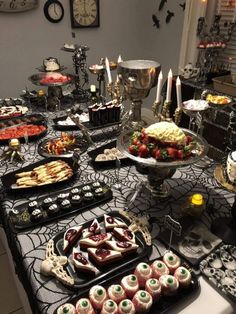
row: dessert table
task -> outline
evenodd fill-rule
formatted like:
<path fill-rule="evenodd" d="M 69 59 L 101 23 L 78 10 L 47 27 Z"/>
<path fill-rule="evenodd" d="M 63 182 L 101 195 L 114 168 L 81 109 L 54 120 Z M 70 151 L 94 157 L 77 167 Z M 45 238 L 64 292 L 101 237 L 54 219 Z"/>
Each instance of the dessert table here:
<path fill-rule="evenodd" d="M 156 258 L 163 254 L 165 248 L 158 240 L 158 235 L 162 228 L 164 215 L 170 214 L 174 217 L 178 217 L 179 209 L 189 196 L 195 193 L 201 193 L 206 201 L 206 208 L 200 219 L 209 228 L 214 218 L 230 216 L 230 207 L 234 200 L 235 195 L 225 190 L 219 186 L 213 177 L 214 161 L 210 160 L 209 167 L 201 168 L 201 164 L 191 165 L 178 169 L 172 178 L 167 180 L 167 184 L 171 187 L 171 196 L 167 199 L 160 202 L 152 198 L 145 192 L 140 192 L 133 203 L 127 208 L 129 201 L 133 195 L 140 181 L 145 181 L 146 175 L 139 173 L 134 165 L 128 165 L 121 167 L 118 176 L 117 169 L 94 170 L 90 162 L 88 154 L 86 152 L 81 156 L 79 174 L 75 180 L 64 188 L 95 180 L 103 181 L 112 187 L 113 199 L 107 203 L 61 220 L 56 220 L 46 225 L 17 233 L 10 227 L 8 213 L 11 209 L 29 199 L 34 200 L 42 194 L 39 190 L 25 194 L 12 193 L 7 195 L 1 184 L 1 193 L 2 197 L 1 204 L 0 220 L 4 229 L 13 258 L 18 276 L 28 295 L 33 313 L 44 313 L 53 314 L 56 308 L 82 292 L 78 290 L 68 289 L 54 279 L 40 274 L 40 265 L 45 257 L 45 248 L 47 243 L 55 234 L 72 226 L 87 221 L 111 211 L 126 209 L 138 215 L 148 215 L 152 226 L 151 232 L 153 239 L 152 253 L 150 259 Z M 209 309 L 209 313 L 233 313 L 234 309 L 232 305 L 221 296 L 201 277 L 200 282 L 201 289 L 187 302 L 182 303 L 178 309 L 182 313 L 199 313 L 199 309 Z M 25 158 L 23 162 L 14 164 L 2 163 L 0 170 L 0 176 L 42 159 L 37 152 L 39 140 L 28 144 L 22 144 L 22 152 Z M 116 127 L 94 131 L 92 134 L 96 147 L 117 137 Z M 48 133 L 46 137 L 60 135 L 60 131 L 55 131 L 52 127 L 52 119 L 64 113 L 62 111 L 55 113 L 47 113 L 48 123 Z M 55 191 L 52 186 L 44 195 L 49 195 Z M 116 184 L 118 179 L 121 184 L 118 190 Z M 6 146 L 1 146 L 0 151 L 5 150 Z M 209 306 L 210 299 L 214 304 Z M 172 313 L 177 313 L 175 308 Z"/>

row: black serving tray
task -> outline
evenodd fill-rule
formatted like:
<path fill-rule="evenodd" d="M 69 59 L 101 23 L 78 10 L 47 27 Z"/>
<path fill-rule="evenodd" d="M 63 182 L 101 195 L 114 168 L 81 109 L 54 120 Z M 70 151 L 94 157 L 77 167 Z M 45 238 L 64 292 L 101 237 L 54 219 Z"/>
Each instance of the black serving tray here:
<path fill-rule="evenodd" d="M 44 147 L 47 143 L 48 142 L 52 140 L 58 139 L 59 137 L 50 138 L 46 139 L 39 143 L 38 148 L 38 154 L 44 157 L 52 157 L 57 158 L 66 157 L 64 158 L 72 157 L 75 149 L 79 149 L 78 153 L 81 155 L 83 153 L 88 149 L 89 145 L 88 141 L 86 141 L 86 139 L 79 135 L 76 135 L 76 141 L 72 149 L 67 152 L 63 154 L 57 155 L 51 154 L 46 151 Z"/>
<path fill-rule="evenodd" d="M 75 178 L 77 174 L 79 166 L 78 165 L 72 158 L 61 158 L 63 157 L 59 158 L 64 161 L 70 166 L 73 171 L 73 173 L 71 177 L 65 180 L 58 182 L 43 185 L 24 188 L 17 187 L 15 184 L 16 183 L 16 179 L 15 175 L 18 173 L 25 172 L 33 170 L 33 168 L 43 165 L 52 161 L 58 161 L 58 158 L 54 158 L 53 157 L 49 158 L 46 158 L 22 168 L 19 169 L 15 171 L 8 173 L 5 175 L 1 177 L 2 183 L 4 188 L 9 192 L 11 192 L 15 194 L 17 193 L 21 194 L 27 192 L 42 192 L 49 188 L 50 187 L 58 188 L 73 181 Z"/>
<path fill-rule="evenodd" d="M 77 289 L 83 289 L 88 288 L 97 283 L 109 278 L 114 278 L 115 274 L 120 273 L 126 270 L 128 266 L 137 261 L 147 256 L 151 253 L 151 246 L 147 246 L 143 237 L 141 233 L 136 233 L 136 242 L 139 246 L 137 252 L 122 258 L 122 259 L 104 266 L 96 266 L 100 272 L 95 276 L 87 274 L 80 273 L 78 276 L 71 261 L 72 248 L 66 255 L 68 258 L 69 262 L 66 267 L 67 271 L 74 279 L 75 283 L 73 287 Z M 65 230 L 53 236 L 53 240 L 55 244 L 55 251 L 57 255 L 65 255 L 63 248 L 63 244 L 64 234 L 66 230 Z M 130 224 L 129 220 L 121 215 L 119 212 L 115 211 L 108 214 L 113 217 L 118 218 L 124 222 L 128 225 Z M 103 223 L 104 219 L 103 215 L 96 218 L 101 225 L 102 233 L 105 228 Z M 82 224 L 84 228 L 88 228 L 94 219 Z M 74 247 L 80 248 L 78 240 Z M 81 250 L 86 257 L 87 253 L 85 250 Z M 92 260 L 92 264 L 94 264 Z"/>
<path fill-rule="evenodd" d="M 98 154 L 102 154 L 105 148 L 106 149 L 110 149 L 114 147 L 117 147 L 117 141 L 115 140 L 108 143 L 88 152 L 89 157 L 91 158 L 91 162 L 94 168 L 100 169 L 105 168 L 112 168 L 116 167 L 116 160 L 98 161 L 95 160 Z M 133 161 L 127 157 L 120 159 L 121 165 L 122 166 L 126 166 L 134 163 L 134 161 Z"/>
<path fill-rule="evenodd" d="M 230 258 L 236 262 L 236 246 L 223 244 L 216 249 L 203 260 L 201 261 L 200 266 L 200 270 L 203 275 L 207 278 L 209 283 L 222 295 L 227 298 L 236 303 L 236 269 L 230 271 L 230 270 L 225 263 L 225 266 L 222 262 L 222 258 L 223 260 L 222 254 L 229 254 Z M 230 277 L 229 280 L 230 284 L 224 286 L 221 280 L 223 280 L 219 277 L 219 273 L 226 277 Z M 219 259 L 223 265 L 220 267 L 213 267 L 211 264 L 214 259 Z M 233 255 L 231 249 L 235 251 Z"/>
<path fill-rule="evenodd" d="M 45 117 L 41 114 L 28 114 L 30 115 L 25 115 L 17 117 L 6 118 L 4 119 L 0 119 L 0 130 L 7 127 L 13 127 L 23 123 L 28 124 L 26 123 L 34 124 L 38 124 L 45 123 L 47 122 Z"/>
<path fill-rule="evenodd" d="M 178 292 L 173 296 L 161 296 L 158 302 L 154 303 L 148 313 L 151 314 L 162 314 L 174 309 L 176 305 L 189 299 L 190 296 L 197 292 L 200 286 L 197 276 L 191 271 L 192 279 L 190 285 L 186 288 L 179 288 Z M 120 284 L 121 279 L 125 276 L 134 272 L 135 268 L 134 266 L 129 270 L 124 270 L 126 271 L 121 273 L 114 276 L 106 278 L 98 284 L 104 285 L 104 288 L 108 288 L 111 284 Z M 78 294 L 78 296 L 73 298 L 68 302 L 73 304 L 75 306 L 77 301 L 81 298 L 88 298 L 89 288 Z M 191 270 L 188 264 L 182 262 L 182 265 Z M 146 263 L 151 264 L 154 260 Z M 95 311 L 96 314 L 100 313 L 100 311 Z M 55 309 L 54 314 L 57 313 Z"/>
<path fill-rule="evenodd" d="M 64 116 L 60 117 L 53 119 L 54 124 L 53 127 L 57 130 L 62 131 L 79 130 L 79 128 L 75 125 L 68 126 L 64 125 L 58 125 L 58 121 L 66 120 L 67 116 Z M 96 125 L 96 126 L 89 122 L 83 122 L 83 125 L 91 131 L 110 127 L 115 126 L 121 123 L 121 121 L 117 121 L 117 122 Z"/>
<path fill-rule="evenodd" d="M 87 203 L 83 202 L 79 205 L 72 205 L 71 208 L 65 211 L 61 210 L 53 216 L 48 216 L 46 211 L 41 206 L 43 200 L 48 197 L 52 198 L 56 203 L 56 198 L 61 193 L 55 193 L 35 199 L 39 204 L 39 208 L 43 211 L 43 218 L 38 221 L 31 222 L 30 215 L 27 209 L 30 202 L 26 202 L 14 208 L 14 210 L 18 210 L 20 214 L 16 217 L 9 214 L 9 218 L 12 228 L 16 231 L 21 231 L 30 228 L 35 228 L 33 227 L 44 225 L 52 221 L 64 218 L 73 214 L 81 212 L 87 209 L 90 209 L 103 203 L 107 202 L 113 198 L 113 194 L 109 186 L 104 183 L 105 182 L 100 182 L 101 186 L 105 192 L 104 196 L 98 199 L 94 199 L 93 201 Z M 90 182 L 84 184 L 78 185 L 66 190 L 63 190 L 63 194 L 65 193 L 69 193 L 72 189 L 77 188 L 81 188 L 85 185 L 89 185 L 94 182 Z"/>

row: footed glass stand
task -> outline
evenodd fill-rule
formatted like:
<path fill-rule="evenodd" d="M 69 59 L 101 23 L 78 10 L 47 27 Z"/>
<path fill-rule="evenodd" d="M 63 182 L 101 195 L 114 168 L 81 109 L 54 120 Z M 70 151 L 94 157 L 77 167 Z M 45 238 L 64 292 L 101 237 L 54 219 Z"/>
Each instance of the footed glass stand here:
<path fill-rule="evenodd" d="M 203 138 L 191 131 L 186 129 L 182 129 L 186 135 L 190 135 L 196 143 L 196 147 L 194 151 L 192 156 L 185 160 L 167 161 L 158 161 L 152 157 L 148 158 L 143 158 L 130 154 L 128 148 L 130 144 L 130 140 L 134 130 L 128 131 L 120 135 L 117 145 L 119 150 L 125 155 L 139 164 L 148 168 L 147 182 L 142 186 L 151 193 L 154 198 L 165 198 L 169 196 L 171 191 L 165 182 L 166 179 L 171 178 L 174 174 L 177 168 L 189 165 L 195 163 L 206 155 L 208 151 L 208 144 Z"/>

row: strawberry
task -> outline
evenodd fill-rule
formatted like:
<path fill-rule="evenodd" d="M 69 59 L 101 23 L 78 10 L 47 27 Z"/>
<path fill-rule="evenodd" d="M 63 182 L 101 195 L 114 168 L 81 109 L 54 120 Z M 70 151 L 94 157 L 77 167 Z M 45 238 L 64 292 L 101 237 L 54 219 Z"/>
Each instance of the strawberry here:
<path fill-rule="evenodd" d="M 176 149 L 172 147 L 168 147 L 166 148 L 168 155 L 168 157 L 172 159 L 175 159 L 176 157 L 177 149 Z"/>
<path fill-rule="evenodd" d="M 184 152 L 181 150 L 177 150 L 176 157 L 181 160 L 184 158 Z"/>
<path fill-rule="evenodd" d="M 161 150 L 156 148 L 155 151 L 155 156 L 154 156 L 156 160 L 160 160 L 161 158 Z"/>
<path fill-rule="evenodd" d="M 128 149 L 131 154 L 136 156 L 138 152 L 138 147 L 135 145 L 130 145 L 128 148 Z"/>
<path fill-rule="evenodd" d="M 136 138 L 132 140 L 132 145 L 139 146 L 141 145 L 141 143 L 139 139 L 137 138 Z"/>
<path fill-rule="evenodd" d="M 193 138 L 191 136 L 187 135 L 186 138 L 186 143 L 188 144 L 193 141 Z"/>
<path fill-rule="evenodd" d="M 147 157 L 149 153 L 149 149 L 148 149 L 147 145 L 143 144 L 140 146 L 139 145 L 138 154 L 139 156 L 143 158 Z"/>

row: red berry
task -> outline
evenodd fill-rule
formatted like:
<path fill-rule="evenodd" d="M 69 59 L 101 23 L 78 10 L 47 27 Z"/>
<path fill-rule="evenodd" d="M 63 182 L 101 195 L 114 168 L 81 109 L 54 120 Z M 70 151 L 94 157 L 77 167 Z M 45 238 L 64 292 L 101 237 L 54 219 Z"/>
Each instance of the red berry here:
<path fill-rule="evenodd" d="M 182 150 L 177 150 L 176 157 L 181 160 L 184 158 L 184 154 Z"/>
<path fill-rule="evenodd" d="M 166 149 L 168 154 L 168 157 L 172 159 L 175 159 L 176 157 L 177 149 L 171 147 L 167 147 Z"/>
<path fill-rule="evenodd" d="M 139 145 L 138 154 L 139 156 L 143 158 L 147 157 L 149 153 L 148 147 L 144 144 L 143 143 L 140 147 Z"/>
<path fill-rule="evenodd" d="M 128 148 L 129 152 L 133 155 L 137 155 L 138 151 L 138 147 L 134 145 L 130 145 Z"/>

